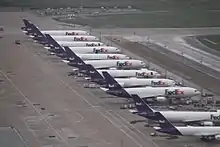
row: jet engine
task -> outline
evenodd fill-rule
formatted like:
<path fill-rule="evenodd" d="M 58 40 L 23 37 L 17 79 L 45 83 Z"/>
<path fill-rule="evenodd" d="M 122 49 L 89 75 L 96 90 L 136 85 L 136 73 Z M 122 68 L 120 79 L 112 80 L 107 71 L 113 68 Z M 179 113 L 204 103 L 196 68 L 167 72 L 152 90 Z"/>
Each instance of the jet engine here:
<path fill-rule="evenodd" d="M 204 121 L 206 122 L 202 122 L 201 125 L 206 126 L 214 126 L 214 123 L 210 121 Z"/>
<path fill-rule="evenodd" d="M 164 97 L 156 97 L 156 100 L 159 102 L 165 102 L 167 99 Z"/>
<path fill-rule="evenodd" d="M 220 135 L 215 135 L 215 139 L 218 140 L 220 140 Z"/>

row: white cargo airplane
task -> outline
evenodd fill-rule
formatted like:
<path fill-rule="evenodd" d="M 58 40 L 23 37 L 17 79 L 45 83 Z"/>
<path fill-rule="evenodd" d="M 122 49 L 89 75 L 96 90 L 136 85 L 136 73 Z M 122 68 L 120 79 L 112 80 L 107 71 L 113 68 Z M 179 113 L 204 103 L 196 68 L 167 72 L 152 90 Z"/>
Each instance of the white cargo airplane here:
<path fill-rule="evenodd" d="M 220 127 L 218 126 L 175 126 L 171 123 L 159 112 L 155 112 L 156 117 L 158 118 L 158 123 L 159 121 L 160 126 L 154 128 L 156 131 L 172 135 L 181 136 L 195 136 L 200 137 L 201 140 L 205 141 L 220 140 Z"/>
<path fill-rule="evenodd" d="M 77 67 L 82 66 L 86 64 L 89 64 L 93 66 L 94 68 L 99 69 L 107 69 L 111 68 L 128 69 L 134 69 L 141 68 L 145 66 L 145 63 L 142 61 L 138 60 L 134 60 L 130 59 L 132 60 L 87 60 L 82 62 L 82 61 L 77 62 L 76 60 L 69 62 L 68 61 L 68 65 L 71 65 Z"/>
<path fill-rule="evenodd" d="M 206 126 L 212 126 L 220 123 L 220 110 L 214 111 L 158 111 L 153 109 L 142 99 L 137 95 L 132 95 L 132 97 L 134 101 L 135 106 L 137 110 L 130 110 L 131 113 L 137 114 L 148 119 L 154 120 L 158 120 L 158 119 L 155 114 L 155 112 L 159 112 L 167 119 L 171 122 L 174 123 L 183 123 L 187 125 L 194 124 Z"/>
<path fill-rule="evenodd" d="M 162 102 L 166 101 L 169 98 L 187 98 L 195 96 L 201 94 L 197 89 L 189 87 L 180 87 L 176 86 L 172 87 L 149 87 L 131 88 L 124 88 L 119 85 L 110 75 L 109 78 L 113 81 L 112 83 L 112 87 L 109 86 L 109 89 L 101 88 L 109 94 L 121 97 L 130 98 L 131 98 L 131 95 L 135 95 L 135 94 L 144 99 L 151 99 Z"/>
<path fill-rule="evenodd" d="M 94 47 L 69 47 L 72 51 L 78 55 L 82 55 L 85 57 L 80 56 L 84 59 L 90 60 L 91 59 L 103 59 L 120 59 L 125 58 L 130 59 L 127 57 L 123 57 L 126 55 L 120 54 L 119 56 L 119 53 L 121 53 L 120 49 L 115 48 L 117 47 L 103 46 L 98 46 Z M 68 58 L 68 56 L 65 51 L 65 49 L 59 45 L 57 45 L 58 46 L 62 49 L 52 49 L 48 47 L 44 47 L 47 49 L 52 52 L 53 52 L 58 56 L 62 58 Z M 114 54 L 118 56 L 116 56 L 112 55 Z M 86 55 L 83 55 L 84 53 Z"/>
<path fill-rule="evenodd" d="M 72 58 L 74 59 L 69 62 L 63 61 L 65 62 L 69 65 L 72 66 L 77 67 L 82 70 L 87 70 L 85 65 L 88 64 L 92 65 L 94 68 L 99 69 L 119 68 L 124 69 L 141 68 L 145 66 L 145 63 L 143 61 L 131 59 L 132 60 L 126 59 L 128 60 L 88 60 L 84 61 L 79 57 L 68 47 L 64 47 L 65 50 L 67 54 L 70 58 Z"/>
<path fill-rule="evenodd" d="M 104 70 L 97 70 L 99 74 L 103 77 L 104 77 L 103 75 L 103 71 L 105 71 L 109 73 L 112 77 L 117 78 L 127 78 L 131 77 L 144 78 L 153 78 L 162 76 L 158 73 L 158 72 L 144 68 L 142 68 L 140 69 L 123 70 L 118 70 L 114 69 Z"/>
<path fill-rule="evenodd" d="M 115 47 L 109 46 L 96 46 L 94 47 L 70 47 L 70 48 L 73 52 L 82 54 L 91 53 L 89 54 L 93 53 L 97 53 L 95 54 L 102 53 L 100 54 L 111 53 L 121 53 L 121 50 Z"/>
<path fill-rule="evenodd" d="M 88 35 L 90 34 L 86 31 L 82 30 L 46 30 L 44 31 L 40 31 L 44 34 L 49 34 L 55 36 L 62 36 L 66 35 L 67 36 L 82 35 Z"/>
<path fill-rule="evenodd" d="M 74 47 L 80 47 L 93 46 L 91 47 L 96 46 L 102 46 L 105 44 L 101 42 L 80 41 L 55 41 L 49 34 L 45 34 L 47 41 L 46 47 L 47 46 L 48 46 L 52 48 L 58 49 L 62 49 L 60 48 L 65 46 Z"/>
<path fill-rule="evenodd" d="M 113 85 L 117 83 L 116 82 L 122 87 L 126 88 L 137 87 L 155 86 L 164 87 L 171 86 L 175 86 L 175 81 L 173 80 L 167 79 L 155 78 L 157 79 L 153 78 L 154 79 L 146 78 L 135 78 L 137 77 L 131 78 L 115 78 L 113 79 L 110 74 L 105 71 L 104 70 L 103 75 L 104 76 L 106 83 L 106 87 L 110 87 L 115 86 Z"/>
<path fill-rule="evenodd" d="M 83 30 L 44 30 L 40 31 L 38 27 L 36 26 L 32 23 L 25 19 L 23 19 L 23 20 L 25 27 L 20 28 L 25 31 L 24 32 L 28 35 L 33 35 L 37 37 L 42 37 L 42 33 L 44 36 L 44 34 L 57 35 L 57 36 L 60 35 L 58 36 L 71 35 L 89 35 L 89 33 Z M 40 35 L 39 33 L 40 32 Z"/>
<path fill-rule="evenodd" d="M 87 72 L 86 74 L 91 78 L 86 77 L 86 79 L 90 80 L 97 83 L 101 85 L 105 85 L 106 84 L 106 80 L 104 78 L 103 72 L 108 72 L 112 77 L 117 78 L 129 78 L 133 77 L 144 78 L 151 78 L 160 77 L 161 75 L 155 71 L 150 70 L 143 68 L 135 70 L 134 69 L 126 70 L 111 69 L 99 70 L 95 69 L 92 65 L 85 65 L 85 70 L 86 68 Z"/>
<path fill-rule="evenodd" d="M 79 54 L 77 53 L 75 54 L 83 60 L 114 60 L 118 59 L 116 60 L 120 59 L 122 60 L 125 59 L 132 59 L 128 56 L 123 54 Z"/>
<path fill-rule="evenodd" d="M 57 36 L 51 35 L 52 38 L 57 41 L 99 41 L 99 38 L 98 38 L 94 36 L 87 35 L 83 35 L 69 36 Z"/>
<path fill-rule="evenodd" d="M 102 46 L 105 44 L 101 42 L 90 42 L 84 41 L 86 42 L 78 41 L 73 41 L 75 42 L 67 41 L 57 41 L 58 44 L 63 47 L 65 46 L 74 47 L 79 47 L 94 46 Z"/>

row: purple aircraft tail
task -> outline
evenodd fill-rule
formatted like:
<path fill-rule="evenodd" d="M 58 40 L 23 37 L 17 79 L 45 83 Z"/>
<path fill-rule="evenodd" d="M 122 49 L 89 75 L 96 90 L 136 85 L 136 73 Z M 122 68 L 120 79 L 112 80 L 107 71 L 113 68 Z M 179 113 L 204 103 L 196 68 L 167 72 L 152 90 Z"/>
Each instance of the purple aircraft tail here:
<path fill-rule="evenodd" d="M 89 76 L 93 79 L 100 79 L 104 80 L 104 79 L 100 73 L 91 65 L 89 64 L 87 64 L 85 65 L 89 72 Z"/>
<path fill-rule="evenodd" d="M 119 90 L 123 89 L 121 85 L 107 72 L 105 71 L 103 72 L 102 72 L 107 84 L 108 84 L 108 88 L 111 90 Z"/>
<path fill-rule="evenodd" d="M 138 112 L 142 113 L 143 112 L 150 113 L 154 113 L 153 109 L 151 108 L 150 107 L 146 102 L 137 95 L 135 94 L 136 95 L 132 95 L 132 97 L 134 101 L 135 106 L 138 111 Z"/>
<path fill-rule="evenodd" d="M 26 34 L 27 35 L 31 35 L 32 33 L 32 28 L 33 24 L 31 23 L 26 19 L 22 19 L 24 24 L 24 27 L 21 27 L 21 29 L 27 31 Z"/>
<path fill-rule="evenodd" d="M 47 43 L 47 39 L 43 33 L 34 25 L 32 25 L 32 31 L 34 36 L 33 39 L 38 41 L 39 43 L 43 44 Z"/>
<path fill-rule="evenodd" d="M 64 49 L 69 58 L 70 63 L 69 61 L 68 65 L 80 68 L 81 69 L 85 69 L 85 65 L 86 65 L 84 61 L 73 52 L 69 47 L 65 46 Z"/>
<path fill-rule="evenodd" d="M 88 70 L 87 71 L 87 75 L 91 77 L 91 81 L 99 84 L 100 85 L 105 85 L 106 83 L 105 79 L 104 79 L 100 73 L 91 65 L 90 64 L 86 64 L 85 66 L 84 64 L 84 69 Z"/>
<path fill-rule="evenodd" d="M 32 23 L 31 23 L 26 19 L 22 19 L 24 24 L 26 28 L 31 28 L 32 27 Z"/>
<path fill-rule="evenodd" d="M 176 129 L 176 127 L 168 120 L 159 112 L 155 112 L 155 117 L 156 115 L 158 122 L 159 120 L 160 127 L 158 128 L 159 127 L 154 127 L 156 130 L 157 131 L 164 133 L 170 134 L 173 135 L 182 135 L 180 131 Z"/>
<path fill-rule="evenodd" d="M 127 98 L 131 98 L 131 95 L 117 82 L 108 72 L 104 71 L 102 72 L 104 77 L 109 89 L 107 92 L 108 93 L 114 95 L 123 97 Z"/>
<path fill-rule="evenodd" d="M 50 51 L 57 53 L 64 53 L 64 51 L 62 47 L 48 34 L 45 34 L 46 39 L 50 48 L 51 48 Z"/>

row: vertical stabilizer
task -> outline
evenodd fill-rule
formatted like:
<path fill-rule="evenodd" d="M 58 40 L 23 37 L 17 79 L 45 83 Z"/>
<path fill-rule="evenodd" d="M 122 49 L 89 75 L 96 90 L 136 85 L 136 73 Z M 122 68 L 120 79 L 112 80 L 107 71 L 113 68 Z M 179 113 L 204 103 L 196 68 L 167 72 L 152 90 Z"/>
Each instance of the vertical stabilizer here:
<path fill-rule="evenodd" d="M 137 108 L 138 112 L 155 113 L 154 112 L 154 110 L 142 99 L 137 95 L 135 94 L 136 95 L 132 95 L 132 97 L 134 101 L 135 107 Z"/>

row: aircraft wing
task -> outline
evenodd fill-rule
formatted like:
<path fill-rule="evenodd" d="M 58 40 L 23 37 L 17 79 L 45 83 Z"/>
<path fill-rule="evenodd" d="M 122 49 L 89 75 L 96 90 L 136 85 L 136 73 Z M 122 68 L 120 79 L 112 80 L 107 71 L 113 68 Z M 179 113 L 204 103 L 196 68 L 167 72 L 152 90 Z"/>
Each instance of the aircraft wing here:
<path fill-rule="evenodd" d="M 213 136 L 218 135 L 220 134 L 216 132 L 210 133 L 205 133 L 202 132 L 194 134 L 194 136 Z"/>
<path fill-rule="evenodd" d="M 106 65 L 97 65 L 99 66 L 95 66 L 95 68 L 100 70 L 103 69 L 113 68 Z"/>
<path fill-rule="evenodd" d="M 183 122 L 186 124 L 197 124 L 205 121 L 207 120 L 203 120 L 199 119 L 201 120 L 184 120 Z"/>
<path fill-rule="evenodd" d="M 144 93 L 146 94 L 139 94 L 137 95 L 143 99 L 155 99 L 157 97 L 162 96 L 160 95 L 148 94 Z"/>

